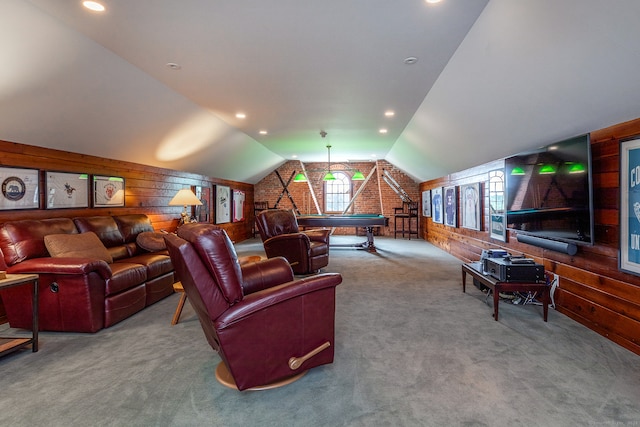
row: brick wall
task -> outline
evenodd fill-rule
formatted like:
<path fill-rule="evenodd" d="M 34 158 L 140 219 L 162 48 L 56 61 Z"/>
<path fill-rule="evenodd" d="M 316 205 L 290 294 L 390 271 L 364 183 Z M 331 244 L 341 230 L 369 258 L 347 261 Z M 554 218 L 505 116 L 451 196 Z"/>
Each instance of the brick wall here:
<path fill-rule="evenodd" d="M 292 161 L 287 162 L 256 184 L 254 188 L 255 201 L 267 201 L 270 208 L 294 209 L 294 205 L 301 214 L 311 214 L 324 213 L 324 184 L 322 179 L 326 171 L 326 163 L 305 163 L 304 167 L 309 183 L 293 183 L 293 177 L 298 173 L 303 171 L 303 164 L 299 161 Z M 390 217 L 390 226 L 380 234 L 387 235 L 393 235 L 393 218 L 394 208 L 402 205 L 402 198 L 383 180 L 383 174 L 386 170 L 390 175 L 414 201 L 420 201 L 419 184 L 399 169 L 387 161 L 381 160 L 373 162 L 349 162 L 347 171 L 344 164 L 332 164 L 332 171 L 343 171 L 351 176 L 355 170 L 359 170 L 366 177 L 371 176 L 368 181 L 352 181 L 354 195 L 364 185 L 359 196 L 355 200 L 351 209 L 351 213 L 372 213 L 381 214 Z M 335 234 L 355 234 L 356 230 L 352 228 L 341 228 L 336 230 Z M 287 189 L 291 196 L 282 193 L 284 187 L 276 173 L 277 171 L 285 185 L 291 179 Z"/>

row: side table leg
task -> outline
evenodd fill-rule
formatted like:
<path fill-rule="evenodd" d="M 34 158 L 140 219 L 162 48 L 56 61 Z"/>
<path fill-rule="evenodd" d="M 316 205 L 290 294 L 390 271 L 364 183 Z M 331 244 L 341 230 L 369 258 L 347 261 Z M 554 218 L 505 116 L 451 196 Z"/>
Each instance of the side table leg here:
<path fill-rule="evenodd" d="M 32 352 L 38 352 L 38 343 L 39 321 L 39 298 L 38 293 L 39 289 L 39 279 L 35 279 L 33 284 L 33 288 L 32 317 Z"/>
<path fill-rule="evenodd" d="M 463 268 L 462 273 L 462 289 L 464 294 L 466 291 L 466 273 Z"/>

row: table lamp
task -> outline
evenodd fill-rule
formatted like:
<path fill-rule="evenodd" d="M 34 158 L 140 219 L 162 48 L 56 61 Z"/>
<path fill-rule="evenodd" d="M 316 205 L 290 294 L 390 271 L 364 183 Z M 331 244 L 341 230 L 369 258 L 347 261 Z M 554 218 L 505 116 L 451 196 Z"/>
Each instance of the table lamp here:
<path fill-rule="evenodd" d="M 202 203 L 190 189 L 181 189 L 171 200 L 169 203 L 170 206 L 184 206 L 184 209 L 181 215 L 180 225 L 191 221 L 190 217 L 188 217 L 187 210 L 187 206 L 202 205 Z"/>

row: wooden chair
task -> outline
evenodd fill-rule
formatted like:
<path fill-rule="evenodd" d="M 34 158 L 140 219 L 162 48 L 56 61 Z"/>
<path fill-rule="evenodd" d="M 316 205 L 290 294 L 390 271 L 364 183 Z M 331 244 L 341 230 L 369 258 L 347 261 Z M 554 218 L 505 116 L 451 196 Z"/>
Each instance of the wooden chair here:
<path fill-rule="evenodd" d="M 264 201 L 257 201 L 259 202 L 254 202 L 254 221 L 252 231 L 253 237 L 257 237 L 258 231 L 255 219 L 257 216 L 261 211 L 269 209 L 268 204 L 268 202 Z"/>
<path fill-rule="evenodd" d="M 416 239 L 419 235 L 418 202 L 403 202 L 403 206 L 394 208 L 394 240 L 397 236 L 399 230 L 402 234 L 402 238 L 405 238 L 405 232 L 410 240 L 412 234 L 416 234 Z M 401 230 L 398 229 L 398 222 L 401 226 Z"/>

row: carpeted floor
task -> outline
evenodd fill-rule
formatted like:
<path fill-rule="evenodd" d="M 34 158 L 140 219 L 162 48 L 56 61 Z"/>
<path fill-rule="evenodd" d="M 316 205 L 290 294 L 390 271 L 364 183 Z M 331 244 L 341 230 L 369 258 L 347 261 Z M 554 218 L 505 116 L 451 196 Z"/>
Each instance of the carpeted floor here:
<path fill-rule="evenodd" d="M 350 249 L 332 249 L 328 271 L 343 273 L 344 281 L 337 289 L 335 364 L 313 369 L 299 381 L 280 389 L 258 392 L 238 392 L 219 385 L 213 374 L 219 359 L 208 345 L 188 302 L 178 325 L 169 325 L 179 297 L 175 294 L 115 326 L 95 334 L 41 333 L 39 352 L 22 351 L 0 359 L 0 426 L 593 426 L 640 426 L 640 358 L 551 309 L 548 323 L 543 323 L 541 306 L 500 304 L 500 322 L 493 321 L 491 307 L 485 303 L 485 295 L 472 285 L 461 293 L 460 261 L 424 241 L 377 238 L 378 254 Z M 260 241 L 253 239 L 237 245 L 239 255 L 263 254 Z M 333 240 L 350 241 L 357 238 L 336 235 Z"/>

